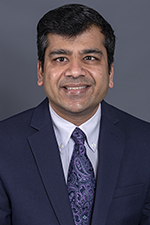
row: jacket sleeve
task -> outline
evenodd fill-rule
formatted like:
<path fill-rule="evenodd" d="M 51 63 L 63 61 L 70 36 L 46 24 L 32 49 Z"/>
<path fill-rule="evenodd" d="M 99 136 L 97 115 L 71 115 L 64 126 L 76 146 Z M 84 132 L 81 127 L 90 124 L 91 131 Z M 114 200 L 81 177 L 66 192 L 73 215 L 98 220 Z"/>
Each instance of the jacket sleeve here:
<path fill-rule="evenodd" d="M 0 225 L 9 225 L 13 224 L 11 222 L 11 211 L 10 202 L 5 190 L 1 180 L 0 181 Z"/>
<path fill-rule="evenodd" d="M 150 225 L 150 190 L 149 188 L 149 192 L 144 206 L 142 215 L 140 225 Z"/>

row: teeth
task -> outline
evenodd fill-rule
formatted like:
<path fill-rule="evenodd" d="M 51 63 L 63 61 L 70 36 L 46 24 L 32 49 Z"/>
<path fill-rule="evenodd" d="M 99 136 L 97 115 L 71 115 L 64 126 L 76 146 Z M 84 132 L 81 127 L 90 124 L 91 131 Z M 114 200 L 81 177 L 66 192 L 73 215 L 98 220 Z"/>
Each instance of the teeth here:
<path fill-rule="evenodd" d="M 84 89 L 88 86 L 85 86 L 81 87 L 66 87 L 67 90 L 77 90 Z"/>

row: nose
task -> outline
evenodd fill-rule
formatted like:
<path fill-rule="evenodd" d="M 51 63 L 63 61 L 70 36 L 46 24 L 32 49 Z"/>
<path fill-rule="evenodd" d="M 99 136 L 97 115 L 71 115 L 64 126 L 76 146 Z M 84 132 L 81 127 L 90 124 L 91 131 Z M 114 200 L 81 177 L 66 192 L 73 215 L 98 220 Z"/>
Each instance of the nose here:
<path fill-rule="evenodd" d="M 86 74 L 86 72 L 82 65 L 82 62 L 78 61 L 80 60 L 74 59 L 73 60 L 72 59 L 68 65 L 68 68 L 66 69 L 65 74 L 67 76 L 71 76 L 75 78 L 79 77 L 80 76 L 85 76 Z"/>

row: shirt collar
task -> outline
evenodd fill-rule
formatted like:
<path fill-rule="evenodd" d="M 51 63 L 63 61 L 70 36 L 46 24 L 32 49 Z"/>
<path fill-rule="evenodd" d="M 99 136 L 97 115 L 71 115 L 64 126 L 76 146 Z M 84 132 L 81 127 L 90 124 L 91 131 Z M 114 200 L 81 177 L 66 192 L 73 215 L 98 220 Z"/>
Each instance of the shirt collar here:
<path fill-rule="evenodd" d="M 89 120 L 79 126 L 79 127 L 86 135 L 87 139 L 87 143 L 92 150 L 95 151 L 96 151 L 98 143 L 99 132 L 100 128 L 101 111 L 101 104 L 100 104 L 97 111 L 96 112 Z"/>
<path fill-rule="evenodd" d="M 68 143 L 72 133 L 76 126 L 68 121 L 59 116 L 52 108 L 49 103 L 49 105 L 50 113 L 52 118 L 54 129 L 56 137 L 60 150 L 64 148 Z M 97 111 L 96 112 L 89 120 L 79 126 L 79 128 L 83 130 L 86 135 L 87 139 L 87 143 L 89 146 L 91 150 L 96 151 L 98 142 L 99 131 L 100 127 L 101 109 L 101 104 L 100 104 Z"/>

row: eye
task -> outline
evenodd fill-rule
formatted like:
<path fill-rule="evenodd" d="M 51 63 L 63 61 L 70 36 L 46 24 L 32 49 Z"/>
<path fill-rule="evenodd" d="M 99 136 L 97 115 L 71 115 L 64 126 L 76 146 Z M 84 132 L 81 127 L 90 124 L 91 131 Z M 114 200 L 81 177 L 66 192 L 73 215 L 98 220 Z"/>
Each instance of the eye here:
<path fill-rule="evenodd" d="M 92 56 L 87 56 L 83 59 L 85 60 L 94 61 L 94 60 L 98 60 L 96 57 Z"/>
<path fill-rule="evenodd" d="M 61 62 L 66 62 L 67 60 L 67 58 L 63 57 L 59 57 L 55 59 L 54 60 L 54 61 Z"/>

